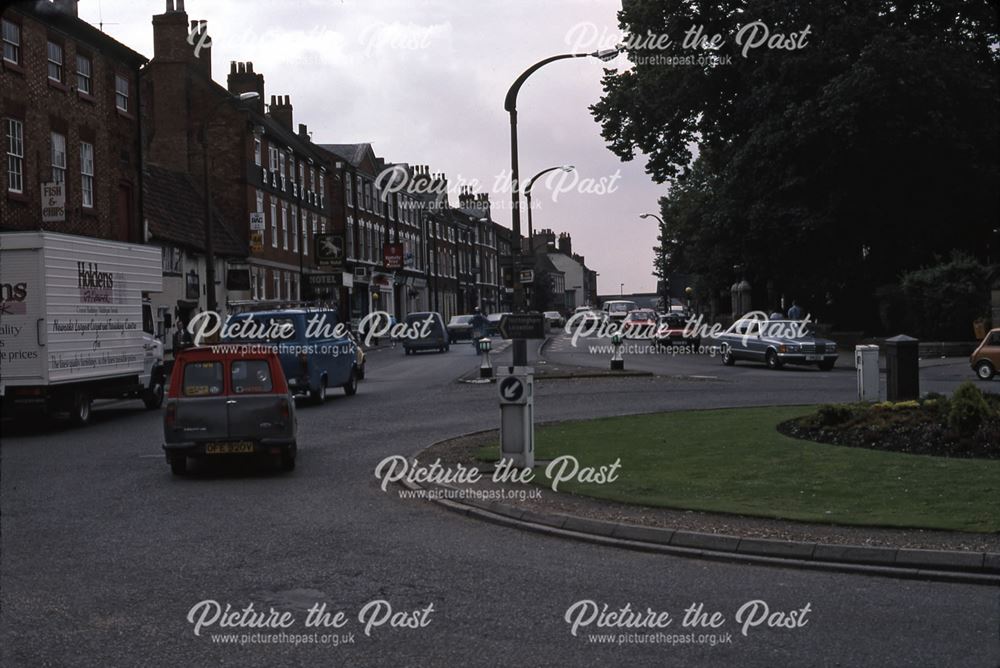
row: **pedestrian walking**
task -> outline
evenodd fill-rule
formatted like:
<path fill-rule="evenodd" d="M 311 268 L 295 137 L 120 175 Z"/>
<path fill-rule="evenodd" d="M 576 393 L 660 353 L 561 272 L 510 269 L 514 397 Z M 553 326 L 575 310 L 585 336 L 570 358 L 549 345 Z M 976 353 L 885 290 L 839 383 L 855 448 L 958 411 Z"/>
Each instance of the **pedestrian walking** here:
<path fill-rule="evenodd" d="M 788 319 L 797 321 L 803 319 L 804 315 L 804 310 L 799 306 L 795 300 L 793 300 L 792 305 L 788 311 Z"/>

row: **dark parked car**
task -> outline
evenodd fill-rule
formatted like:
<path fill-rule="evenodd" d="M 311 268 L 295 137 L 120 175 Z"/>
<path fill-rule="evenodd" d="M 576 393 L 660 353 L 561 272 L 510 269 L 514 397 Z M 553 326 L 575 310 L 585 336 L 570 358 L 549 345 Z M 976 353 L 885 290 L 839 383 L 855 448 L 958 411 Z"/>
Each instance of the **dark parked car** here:
<path fill-rule="evenodd" d="M 224 353 L 210 347 L 190 348 L 179 353 L 173 368 L 164 419 L 164 453 L 173 473 L 180 476 L 186 472 L 187 458 L 210 458 L 249 455 L 278 457 L 284 470 L 294 469 L 297 450 L 295 404 L 278 356 L 270 347 L 259 345 L 235 345 Z"/>
<path fill-rule="evenodd" d="M 407 331 L 415 336 L 405 336 L 402 341 L 405 353 L 409 355 L 419 350 L 436 350 L 446 353 L 449 349 L 449 336 L 441 315 L 436 312 L 415 312 L 406 316 Z"/>
<path fill-rule="evenodd" d="M 819 338 L 810 332 L 802 321 L 782 320 L 746 320 L 737 321 L 730 331 L 717 337 L 716 342 L 721 348 L 723 364 L 730 366 L 739 360 L 762 362 L 772 369 L 777 369 L 786 364 L 815 365 L 825 371 L 832 369 L 838 357 L 836 343 L 830 340 Z"/>

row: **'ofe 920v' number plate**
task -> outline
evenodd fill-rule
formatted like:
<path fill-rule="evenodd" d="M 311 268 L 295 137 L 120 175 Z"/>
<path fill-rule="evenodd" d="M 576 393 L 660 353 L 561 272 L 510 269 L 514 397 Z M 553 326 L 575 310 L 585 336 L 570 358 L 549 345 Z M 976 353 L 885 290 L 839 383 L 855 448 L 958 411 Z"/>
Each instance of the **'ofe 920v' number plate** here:
<path fill-rule="evenodd" d="M 219 442 L 207 443 L 205 446 L 205 454 L 229 454 L 250 453 L 254 453 L 254 445 L 252 441 L 235 441 L 233 442 Z"/>

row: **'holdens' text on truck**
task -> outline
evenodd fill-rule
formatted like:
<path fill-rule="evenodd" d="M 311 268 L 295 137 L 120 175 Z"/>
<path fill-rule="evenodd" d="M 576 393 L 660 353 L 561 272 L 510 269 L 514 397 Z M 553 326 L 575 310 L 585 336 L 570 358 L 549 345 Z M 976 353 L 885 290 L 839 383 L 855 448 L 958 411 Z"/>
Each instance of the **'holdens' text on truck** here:
<path fill-rule="evenodd" d="M 48 232 L 9 232 L 0 234 L 0 393 L 5 414 L 27 415 L 29 409 L 66 414 L 79 425 L 89 422 L 93 398 L 141 398 L 150 409 L 159 408 L 163 399 L 163 345 L 152 336 L 152 315 L 144 295 L 162 290 L 162 262 L 159 248 Z"/>

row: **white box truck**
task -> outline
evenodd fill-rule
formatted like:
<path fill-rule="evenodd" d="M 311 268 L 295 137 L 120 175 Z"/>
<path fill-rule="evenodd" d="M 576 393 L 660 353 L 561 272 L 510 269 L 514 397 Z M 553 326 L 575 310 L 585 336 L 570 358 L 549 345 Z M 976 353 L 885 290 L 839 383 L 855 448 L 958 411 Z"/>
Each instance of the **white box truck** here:
<path fill-rule="evenodd" d="M 0 233 L 0 396 L 5 414 L 21 416 L 29 413 L 28 409 L 64 414 L 79 425 L 90 421 L 93 398 L 141 398 L 151 410 L 163 404 L 163 344 L 152 335 L 152 315 L 145 294 L 162 291 L 161 250 L 155 247 L 43 231 Z"/>

